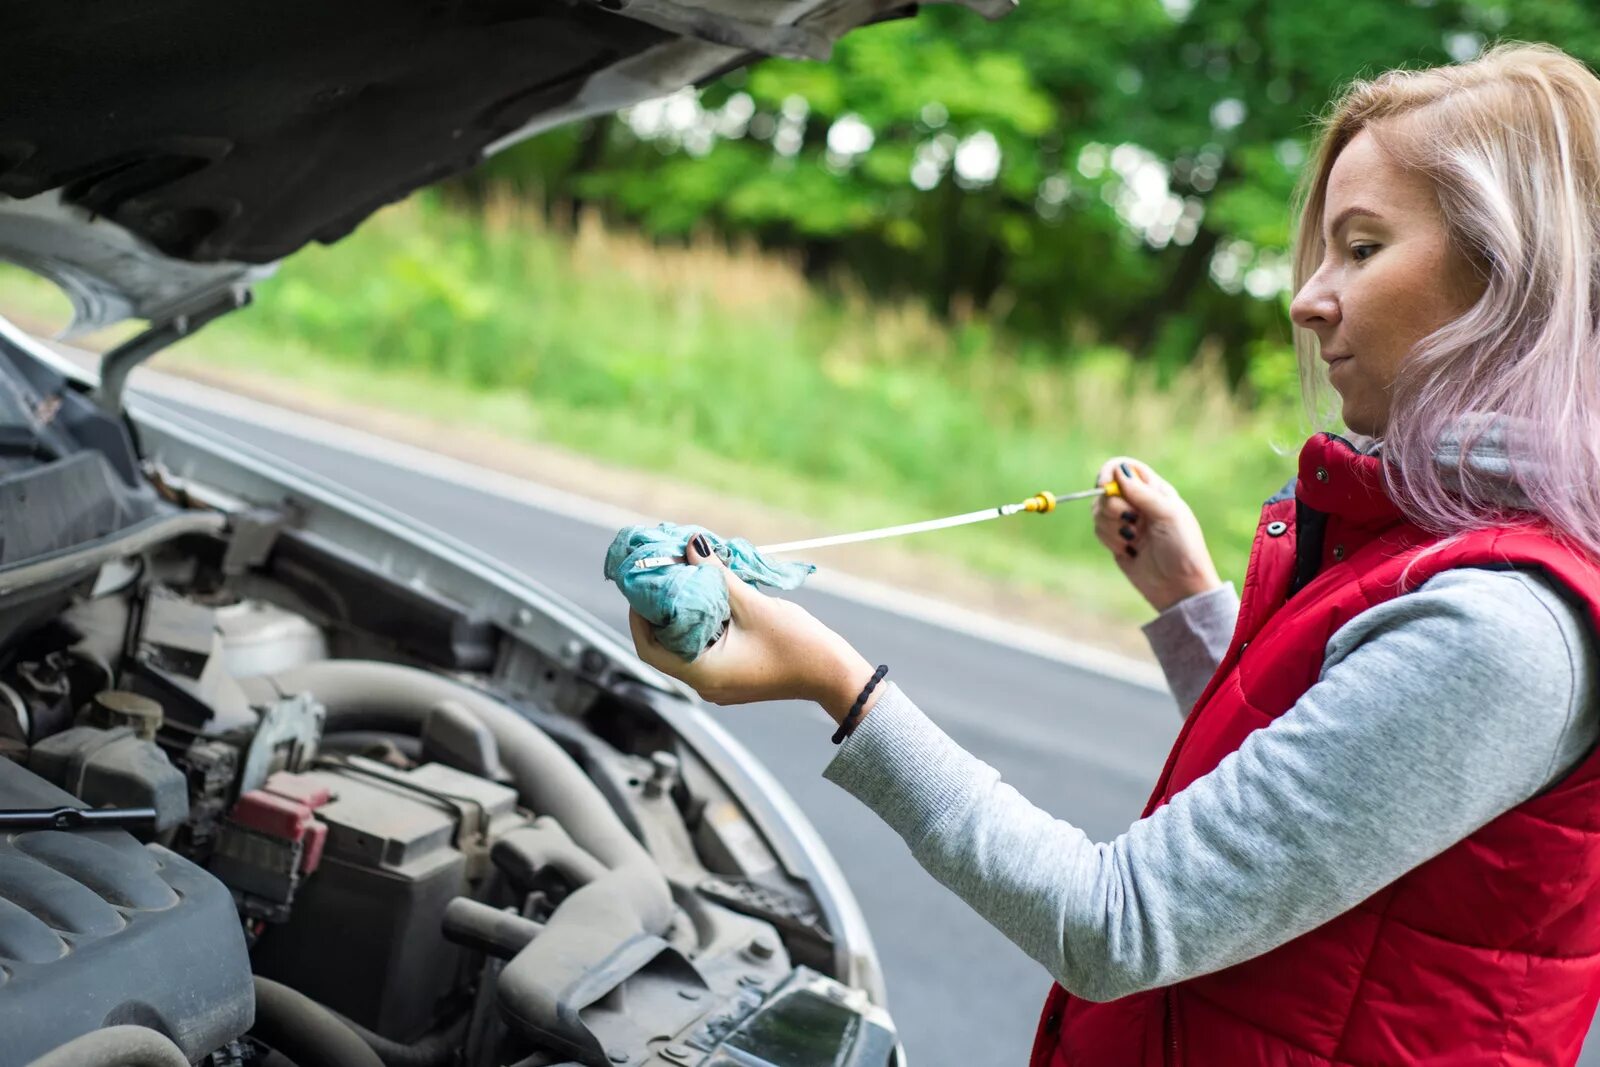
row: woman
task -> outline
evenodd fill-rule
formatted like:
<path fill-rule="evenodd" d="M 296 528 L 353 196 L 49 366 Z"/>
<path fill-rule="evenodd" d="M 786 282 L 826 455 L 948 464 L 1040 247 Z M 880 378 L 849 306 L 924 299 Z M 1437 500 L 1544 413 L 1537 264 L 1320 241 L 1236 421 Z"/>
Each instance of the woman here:
<path fill-rule="evenodd" d="M 1298 477 L 1265 504 L 1240 602 L 1216 574 L 1194 516 L 1172 487 L 1137 460 L 1115 459 L 1101 473 L 1124 493 L 1096 504 L 1095 531 L 1159 614 L 1146 631 L 1187 718 L 1141 820 L 1106 845 L 1035 808 L 936 728 L 892 680 L 871 687 L 872 665 L 803 610 L 730 580 L 733 619 L 725 637 L 690 665 L 662 652 L 639 617 L 631 618 L 640 656 L 720 704 L 808 697 L 842 722 L 865 689 L 864 710 L 825 773 L 873 808 L 903 836 L 919 861 L 1056 977 L 1035 1041 L 1034 1066 L 1141 1064 L 1573 1063 L 1600 990 L 1600 419 L 1600 80 L 1552 47 L 1501 47 L 1468 64 L 1387 75 L 1351 86 L 1327 122 L 1301 207 L 1293 317 L 1308 387 L 1327 379 L 1353 439 L 1318 433 L 1301 450 Z M 703 542 L 689 548 L 691 562 L 719 567 Z"/>

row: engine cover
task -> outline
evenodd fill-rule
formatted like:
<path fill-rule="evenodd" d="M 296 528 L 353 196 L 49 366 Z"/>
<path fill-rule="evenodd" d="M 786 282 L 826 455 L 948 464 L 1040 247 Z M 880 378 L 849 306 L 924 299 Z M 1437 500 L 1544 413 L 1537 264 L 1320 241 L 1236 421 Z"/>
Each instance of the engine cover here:
<path fill-rule="evenodd" d="M 243 934 L 229 890 L 208 873 L 159 845 L 144 846 L 121 830 L 0 832 L 0 1018 L 4 1018 L 0 1067 L 20 1067 L 68 1040 L 104 1026 L 136 1023 L 169 1035 L 192 1061 L 245 1032 L 253 1022 L 254 998 L 251 972 Z M 82 806 L 76 799 L 8 759 L 0 759 L 0 809 Z"/>

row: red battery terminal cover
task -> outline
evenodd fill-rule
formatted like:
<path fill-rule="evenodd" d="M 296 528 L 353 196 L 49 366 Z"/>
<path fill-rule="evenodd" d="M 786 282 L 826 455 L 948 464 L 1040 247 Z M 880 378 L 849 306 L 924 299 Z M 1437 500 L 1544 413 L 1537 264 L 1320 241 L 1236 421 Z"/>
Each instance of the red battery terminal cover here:
<path fill-rule="evenodd" d="M 270 776 L 264 786 L 243 794 L 230 813 L 231 820 L 243 827 L 286 841 L 298 842 L 302 844 L 301 872 L 308 875 L 319 866 L 327 834 L 327 826 L 314 818 L 314 811 L 331 800 L 330 790 L 300 776 L 279 771 Z"/>

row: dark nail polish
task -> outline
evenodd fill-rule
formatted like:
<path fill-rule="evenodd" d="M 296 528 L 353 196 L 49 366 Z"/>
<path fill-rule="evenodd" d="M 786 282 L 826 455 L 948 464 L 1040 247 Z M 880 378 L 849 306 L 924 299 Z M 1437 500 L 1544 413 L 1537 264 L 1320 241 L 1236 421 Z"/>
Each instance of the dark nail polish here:
<path fill-rule="evenodd" d="M 1123 526 L 1119 528 L 1119 533 L 1122 538 L 1129 541 L 1133 540 L 1135 536 L 1134 531 L 1129 527 Z"/>
<path fill-rule="evenodd" d="M 1120 515 L 1122 522 L 1131 523 L 1137 520 L 1137 514 L 1130 511 L 1125 511 Z"/>
<path fill-rule="evenodd" d="M 693 539 L 696 550 L 701 556 L 711 556 L 711 549 L 709 543 L 704 534 L 697 534 Z"/>
<path fill-rule="evenodd" d="M 1133 558 L 1137 557 L 1138 551 L 1132 546 L 1125 546 L 1126 553 L 1129 558 Z"/>
<path fill-rule="evenodd" d="M 1121 471 L 1124 476 L 1130 479 L 1134 477 L 1133 473 L 1125 462 L 1118 465 Z"/>

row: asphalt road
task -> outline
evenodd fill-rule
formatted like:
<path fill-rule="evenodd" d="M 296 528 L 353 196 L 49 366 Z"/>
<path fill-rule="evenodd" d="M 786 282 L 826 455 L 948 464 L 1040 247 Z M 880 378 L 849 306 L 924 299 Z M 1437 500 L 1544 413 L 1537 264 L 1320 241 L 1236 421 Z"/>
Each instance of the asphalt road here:
<path fill-rule="evenodd" d="M 892 677 L 957 741 L 1002 771 L 1005 778 L 1038 805 L 1079 825 L 1096 840 L 1110 840 L 1136 818 L 1180 722 L 1170 698 L 1014 648 L 974 639 L 936 625 L 804 589 L 793 597 L 875 661 L 890 664 Z M 963 1067 L 1025 1064 L 1040 1003 L 1050 983 L 1046 973 L 919 868 L 899 839 L 857 802 L 819 775 L 832 753 L 829 723 L 815 707 L 791 703 L 713 710 L 730 731 L 762 759 L 812 819 L 855 889 L 882 956 L 893 1013 L 913 1067 Z M 447 481 L 191 408 L 184 409 L 238 437 L 489 551 L 627 635 L 625 604 L 600 574 L 604 551 L 614 531 Z M 1600 1065 L 1593 1039 L 1581 1063 Z"/>

